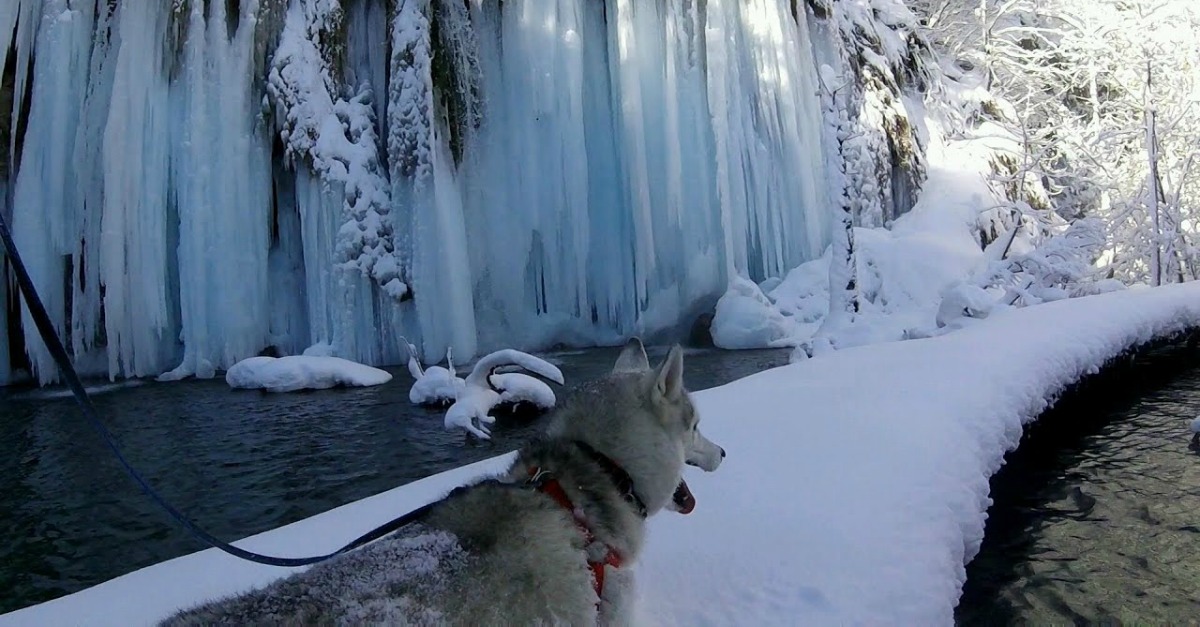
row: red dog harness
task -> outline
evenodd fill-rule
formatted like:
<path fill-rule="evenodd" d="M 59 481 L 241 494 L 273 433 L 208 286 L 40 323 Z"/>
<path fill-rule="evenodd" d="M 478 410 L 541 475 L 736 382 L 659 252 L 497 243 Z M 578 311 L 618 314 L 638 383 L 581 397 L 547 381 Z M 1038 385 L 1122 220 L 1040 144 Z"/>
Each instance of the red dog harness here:
<path fill-rule="evenodd" d="M 547 474 L 544 470 L 535 467 L 529 469 L 530 483 L 535 484 L 537 490 L 549 496 L 562 507 L 570 513 L 576 525 L 583 534 L 586 548 L 595 542 L 595 537 L 581 511 L 575 507 L 557 479 L 552 477 L 544 481 L 540 481 L 542 475 Z M 597 605 L 602 597 L 605 575 L 604 566 L 619 568 L 623 562 L 621 555 L 610 546 L 605 545 L 606 551 L 603 559 L 598 561 L 589 557 L 587 563 L 593 575 L 593 585 L 598 598 Z"/>

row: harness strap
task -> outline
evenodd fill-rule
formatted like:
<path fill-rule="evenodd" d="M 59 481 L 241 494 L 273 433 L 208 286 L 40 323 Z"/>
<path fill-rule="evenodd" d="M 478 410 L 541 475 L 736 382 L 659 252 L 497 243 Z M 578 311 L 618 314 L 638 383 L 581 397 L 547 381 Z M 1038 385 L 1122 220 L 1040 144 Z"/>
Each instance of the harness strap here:
<path fill-rule="evenodd" d="M 559 505 L 570 513 L 577 527 L 584 536 L 585 546 L 589 546 L 596 541 L 594 534 L 588 525 L 581 511 L 576 508 L 558 480 L 552 477 L 544 480 L 541 478 L 548 472 L 540 468 L 532 467 L 529 471 L 531 484 L 535 485 L 537 490 L 549 496 Z M 605 577 L 605 566 L 616 568 L 622 567 L 623 560 L 620 554 L 609 545 L 605 545 L 606 552 L 602 560 L 595 560 L 588 556 L 587 564 L 593 575 L 593 585 L 597 598 L 597 607 L 602 597 Z"/>

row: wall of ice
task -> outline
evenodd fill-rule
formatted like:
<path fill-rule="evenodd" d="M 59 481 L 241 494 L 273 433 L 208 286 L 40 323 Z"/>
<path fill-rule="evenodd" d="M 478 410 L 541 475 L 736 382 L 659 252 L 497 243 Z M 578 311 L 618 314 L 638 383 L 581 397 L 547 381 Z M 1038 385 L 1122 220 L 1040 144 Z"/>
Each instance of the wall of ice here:
<path fill-rule="evenodd" d="M 498 345 L 537 348 L 559 343 L 590 345 L 687 325 L 696 305 L 721 293 L 734 274 L 762 281 L 821 253 L 831 229 L 816 75 L 803 3 L 779 0 L 397 0 L 393 12 L 366 0 L 119 1 L 7 0 L 0 4 L 0 91 L 12 95 L 1 125 L 11 131 L 0 179 L 18 243 L 60 331 L 77 357 L 111 376 L 207 376 L 271 345 L 288 354 L 325 342 L 340 356 L 374 364 L 402 362 L 405 334 L 432 363 L 452 347 L 459 360 Z M 55 371 L 31 322 L 0 281 L 0 321 L 19 316 L 0 340 L 0 378 L 8 374 L 8 345 L 22 346 L 37 379 L 53 380 Z"/>

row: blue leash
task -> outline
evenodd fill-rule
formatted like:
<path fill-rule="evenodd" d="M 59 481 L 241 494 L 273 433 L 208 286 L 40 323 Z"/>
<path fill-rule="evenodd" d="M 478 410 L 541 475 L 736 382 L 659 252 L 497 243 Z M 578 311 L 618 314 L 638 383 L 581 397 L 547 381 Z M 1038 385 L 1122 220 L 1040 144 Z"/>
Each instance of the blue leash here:
<path fill-rule="evenodd" d="M 2 211 L 0 211 L 0 235 L 16 275 L 17 283 L 32 317 L 46 345 L 71 389 L 84 416 L 105 442 L 128 474 L 136 482 L 143 492 L 166 511 L 174 519 L 201 541 L 231 555 L 250 561 L 273 566 L 294 567 L 315 564 L 352 550 L 382 537 L 419 518 L 428 512 L 436 503 L 431 503 L 380 526 L 332 553 L 318 556 L 295 558 L 268 556 L 236 547 L 215 537 L 190 520 L 154 490 L 126 459 L 111 433 L 99 418 L 98 413 L 77 374 L 18 253 Z"/>

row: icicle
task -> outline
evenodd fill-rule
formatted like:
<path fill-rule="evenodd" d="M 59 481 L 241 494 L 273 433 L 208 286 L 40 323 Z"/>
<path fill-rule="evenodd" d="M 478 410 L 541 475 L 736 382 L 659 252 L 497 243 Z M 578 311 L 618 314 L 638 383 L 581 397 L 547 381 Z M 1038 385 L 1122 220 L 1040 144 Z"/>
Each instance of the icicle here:
<path fill-rule="evenodd" d="M 13 95 L 13 107 L 10 113 L 10 128 L 16 129 L 23 106 L 34 46 L 40 23 L 42 0 L 7 0 L 4 7 L 0 7 L 0 42 L 4 49 L 0 53 L 0 60 L 7 64 L 7 58 L 10 48 L 16 51 L 15 68 L 15 79 Z M 10 139 L 10 144 L 7 148 L 11 157 L 8 163 L 16 165 L 16 150 L 17 132 L 12 132 Z M 0 72 L 6 66 L 0 64 Z"/>
<path fill-rule="evenodd" d="M 31 11 L 35 2 L 19 0 L 10 0 L 0 5 L 0 72 L 6 65 L 9 51 L 13 44 L 22 42 L 13 42 L 16 35 L 16 27 L 23 8 L 27 11 Z M 15 119 L 15 108 L 13 112 L 0 111 L 0 116 L 10 116 L 10 119 Z M 0 149 L 6 151 L 5 154 L 9 154 L 9 147 L 5 146 Z"/>
<path fill-rule="evenodd" d="M 63 16 L 69 0 L 17 0 L 0 5 L 0 56 L 15 49 L 19 99 L 35 62 L 31 113 L 17 195 L 22 237 L 36 250 L 37 275 L 77 356 L 105 341 L 110 375 L 146 375 L 178 365 L 170 376 L 207 375 L 270 344 L 289 354 L 326 343 L 339 355 L 368 363 L 391 363 L 406 357 L 400 333 L 413 337 L 425 359 L 439 359 L 449 347 L 464 358 L 483 348 L 611 341 L 617 334 L 650 333 L 679 324 L 692 304 L 720 293 L 735 274 L 761 281 L 820 253 L 830 234 L 814 64 L 803 12 L 794 18 L 785 0 L 604 0 L 476 0 L 398 0 L 392 22 L 379 3 L 314 0 L 219 2 L 126 4 L 82 3 L 69 20 L 36 20 L 42 14 Z M 267 119 L 283 144 L 284 163 L 272 163 Z M 262 83 L 261 48 L 281 29 Z M 28 344 L 39 376 L 49 369 L 35 340 Z M 386 37 L 393 56 L 380 55 Z"/>
<path fill-rule="evenodd" d="M 105 288 L 104 305 L 109 374 L 143 376 L 162 372 L 176 340 L 169 332 L 174 329 L 171 289 L 175 282 L 170 277 L 168 199 L 170 136 L 167 75 L 164 59 L 170 3 L 119 4 L 116 19 L 120 45 L 111 52 L 116 55 L 111 96 L 103 138 L 104 198 L 99 261 L 100 279 Z"/>
<path fill-rule="evenodd" d="M 682 242 L 682 256 L 676 265 L 684 285 L 683 297 L 685 302 L 691 302 L 724 288 L 730 278 L 721 265 L 719 253 L 723 246 L 720 217 L 716 211 L 717 201 L 715 163 L 712 157 L 715 153 L 712 117 L 708 104 L 703 63 L 704 49 L 704 26 L 698 0 L 672 0 L 668 14 L 667 41 L 671 54 L 668 60 L 668 81 L 674 85 L 666 89 L 674 101 L 674 132 L 667 139 L 669 146 L 675 146 L 678 173 L 672 179 L 671 197 L 677 199 Z"/>
<path fill-rule="evenodd" d="M 587 295 L 587 306 L 581 318 L 585 329 L 603 328 L 623 335 L 636 332 L 636 315 L 640 308 L 635 290 L 629 289 L 635 282 L 635 269 L 631 255 L 631 224 L 626 196 L 621 183 L 621 164 L 609 66 L 611 53 L 607 39 L 607 9 L 604 2 L 581 2 L 580 7 L 580 28 L 578 34 L 583 52 L 583 139 L 588 167 L 587 230 L 589 245 L 586 266 L 587 279 L 581 288 Z M 550 338 L 538 338 L 534 341 L 555 341 Z"/>
<path fill-rule="evenodd" d="M 721 292 L 730 275 L 740 274 L 758 279 L 779 274 L 820 252 L 828 238 L 820 119 L 806 25 L 793 19 L 786 1 L 710 2 L 705 10 L 693 0 L 646 3 L 610 0 L 605 4 L 575 0 L 509 0 L 500 11 L 489 3 L 475 2 L 471 17 L 479 44 L 487 112 L 477 141 L 464 161 L 465 201 L 477 301 L 492 303 L 478 312 L 483 343 L 493 346 L 499 337 L 535 345 L 567 336 L 599 337 L 606 332 L 651 332 L 677 323 L 691 302 Z"/>
<path fill-rule="evenodd" d="M 644 305 L 649 296 L 648 291 L 655 268 L 657 255 L 654 247 L 653 206 L 651 194 L 652 176 L 650 168 L 653 161 L 648 153 L 647 123 L 644 117 L 646 108 L 642 98 L 642 69 L 648 66 L 655 69 L 654 42 L 648 37 L 638 37 L 638 26 L 657 19 L 657 10 L 653 3 L 640 3 L 635 11 L 633 0 L 615 0 L 616 19 L 611 22 L 609 65 L 613 74 L 612 83 L 614 87 L 614 110 L 619 112 L 618 123 L 625 188 L 632 217 L 633 260 L 635 276 L 633 285 L 626 288 L 634 290 L 638 305 Z"/>
<path fill-rule="evenodd" d="M 83 98 L 82 84 L 78 79 L 89 67 L 93 15 L 90 2 L 80 10 L 71 10 L 66 0 L 47 0 L 43 5 L 38 27 L 38 52 L 33 73 L 32 98 L 14 194 L 12 224 L 14 239 L 22 250 L 25 263 L 59 335 L 64 336 L 68 311 L 65 286 L 71 285 L 66 262 L 75 252 L 80 240 L 80 219 L 74 196 L 68 192 L 75 188 L 74 140 Z M 26 307 L 22 306 L 22 317 L 26 346 L 35 376 L 44 383 L 58 379 L 57 369 Z"/>
<path fill-rule="evenodd" d="M 271 173 L 268 140 L 254 115 L 247 115 L 263 97 L 254 81 L 253 54 L 257 0 L 241 2 L 236 33 L 227 33 L 226 2 L 191 1 L 180 77 L 172 83 L 172 108 L 176 115 L 177 140 L 172 149 L 172 175 L 179 218 L 178 272 L 181 327 L 184 355 L 180 366 L 163 377 L 171 379 L 187 376 L 212 377 L 216 368 L 226 368 L 257 353 L 266 345 L 269 326 L 268 279 Z"/>
<path fill-rule="evenodd" d="M 76 170 L 76 183 L 72 201 L 78 213 L 81 240 L 72 258 L 73 276 L 71 323 L 71 344 L 74 355 L 81 356 L 104 340 L 101 330 L 102 314 L 100 246 L 102 239 L 101 230 L 104 208 L 104 189 L 105 163 L 103 157 L 105 127 L 114 79 L 117 55 L 112 54 L 113 18 L 109 3 L 99 3 L 95 22 L 91 60 L 88 70 L 79 123 L 75 131 L 73 160 Z"/>
<path fill-rule="evenodd" d="M 379 122 L 386 119 L 388 58 L 387 53 L 387 29 L 384 25 L 388 18 L 387 3 L 360 1 L 347 3 L 346 64 L 344 71 L 346 83 L 356 92 L 366 86 L 373 95 L 371 102 L 375 120 Z M 384 129 L 376 129 L 381 134 Z"/>
<path fill-rule="evenodd" d="M 428 1 L 424 0 L 405 0 L 398 5 L 392 33 L 392 82 L 389 107 L 389 139 L 394 217 L 407 235 L 402 259 L 411 259 L 414 297 L 423 355 L 428 359 L 453 347 L 468 360 L 476 352 L 476 335 L 473 293 L 461 197 L 446 137 L 439 130 L 435 111 Z"/>
<path fill-rule="evenodd" d="M 747 272 L 746 238 L 744 212 L 748 203 L 743 172 L 741 137 L 740 129 L 731 126 L 730 121 L 741 118 L 740 105 L 743 97 L 736 82 L 733 36 L 728 0 L 709 1 L 707 9 L 706 39 L 708 100 L 711 111 L 715 145 L 716 177 L 719 196 L 718 210 L 720 215 L 725 271 L 728 276 Z"/>
<path fill-rule="evenodd" d="M 309 310 L 306 303 L 307 288 L 303 247 L 305 242 L 296 196 L 296 181 L 283 170 L 282 164 L 275 164 L 274 171 L 277 241 L 270 251 L 268 261 L 270 318 L 269 333 L 269 342 L 284 355 L 298 354 L 316 341 L 310 335 Z"/>
<path fill-rule="evenodd" d="M 821 124 L 815 86 L 815 67 L 802 11 L 795 22 L 786 3 L 775 0 L 748 0 L 744 2 L 719 1 L 709 3 L 707 34 L 709 97 L 717 143 L 717 164 L 722 218 L 726 227 L 726 252 L 732 255 L 730 268 L 757 280 L 782 273 L 817 254 L 828 237 L 827 201 L 822 173 Z"/>

